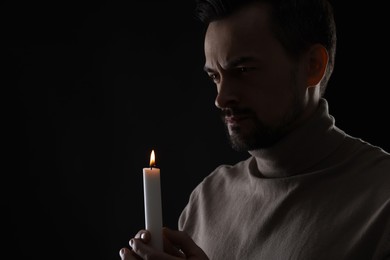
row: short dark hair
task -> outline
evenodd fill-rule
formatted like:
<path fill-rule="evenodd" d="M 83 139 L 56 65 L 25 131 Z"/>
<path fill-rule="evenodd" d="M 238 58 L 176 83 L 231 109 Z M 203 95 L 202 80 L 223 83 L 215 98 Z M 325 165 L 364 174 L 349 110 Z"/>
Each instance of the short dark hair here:
<path fill-rule="evenodd" d="M 323 80 L 321 84 L 321 94 L 323 95 L 334 67 L 336 47 L 336 25 L 334 19 L 333 8 L 327 0 L 196 0 L 195 14 L 198 19 L 207 25 L 213 21 L 225 18 L 243 7 L 253 3 L 260 2 L 268 4 L 271 10 L 270 17 L 272 22 L 271 29 L 277 38 L 290 56 L 294 58 L 298 57 L 312 45 L 317 43 L 322 45 L 326 48 L 329 55 L 329 63 Z"/>

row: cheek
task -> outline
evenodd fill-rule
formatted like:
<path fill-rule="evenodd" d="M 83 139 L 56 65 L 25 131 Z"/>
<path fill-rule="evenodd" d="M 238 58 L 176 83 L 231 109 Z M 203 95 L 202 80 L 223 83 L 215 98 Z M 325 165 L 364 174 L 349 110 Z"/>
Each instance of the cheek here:
<path fill-rule="evenodd" d="M 280 78 L 276 78 L 267 82 L 263 81 L 262 84 L 259 84 L 255 87 L 253 86 L 250 91 L 248 91 L 247 99 L 250 107 L 256 114 L 259 120 L 260 120 L 266 124 L 272 125 L 279 122 L 290 108 L 296 97 L 295 86 L 288 80 L 284 80 Z"/>

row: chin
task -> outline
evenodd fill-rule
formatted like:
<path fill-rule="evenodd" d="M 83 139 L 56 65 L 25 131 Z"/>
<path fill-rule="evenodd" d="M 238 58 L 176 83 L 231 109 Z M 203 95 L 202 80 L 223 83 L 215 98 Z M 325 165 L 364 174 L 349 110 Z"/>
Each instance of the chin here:
<path fill-rule="evenodd" d="M 267 134 L 253 133 L 245 135 L 241 133 L 235 132 L 230 132 L 229 130 L 229 140 L 232 148 L 237 151 L 241 152 L 245 151 L 249 151 L 269 148 L 275 145 L 280 140 L 279 136 L 271 135 Z"/>
<path fill-rule="evenodd" d="M 239 134 L 231 134 L 229 137 L 230 144 L 233 149 L 239 152 L 249 151 L 257 148 L 257 146 L 255 142 L 249 138 L 243 136 Z"/>

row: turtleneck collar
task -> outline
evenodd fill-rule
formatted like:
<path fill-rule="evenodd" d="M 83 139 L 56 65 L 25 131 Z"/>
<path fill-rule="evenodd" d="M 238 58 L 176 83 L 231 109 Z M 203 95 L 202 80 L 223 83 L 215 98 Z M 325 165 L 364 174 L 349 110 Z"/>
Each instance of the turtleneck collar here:
<path fill-rule="evenodd" d="M 286 177 L 300 174 L 311 168 L 328 156 L 340 145 L 346 134 L 334 126 L 336 125 L 333 117 L 329 114 L 327 101 L 322 98 L 317 109 L 311 117 L 302 125 L 286 136 L 276 144 L 270 148 L 251 151 L 250 154 L 256 159 L 257 167 L 259 171 L 259 175 L 264 178 L 275 178 Z"/>

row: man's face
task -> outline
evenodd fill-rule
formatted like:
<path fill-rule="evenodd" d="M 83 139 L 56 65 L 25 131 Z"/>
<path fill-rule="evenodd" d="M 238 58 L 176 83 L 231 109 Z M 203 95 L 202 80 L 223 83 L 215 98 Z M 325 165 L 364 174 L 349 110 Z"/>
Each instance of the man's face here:
<path fill-rule="evenodd" d="M 266 6 L 262 4 L 255 4 L 249 8 L 245 8 L 230 17 L 210 23 L 206 33 L 204 46 L 206 59 L 205 70 L 213 80 L 217 88 L 216 106 L 221 109 L 231 143 L 236 150 L 245 151 L 270 147 L 284 136 L 292 127 L 302 114 L 304 109 L 306 90 L 302 64 L 289 58 L 281 45 L 270 30 Z"/>

